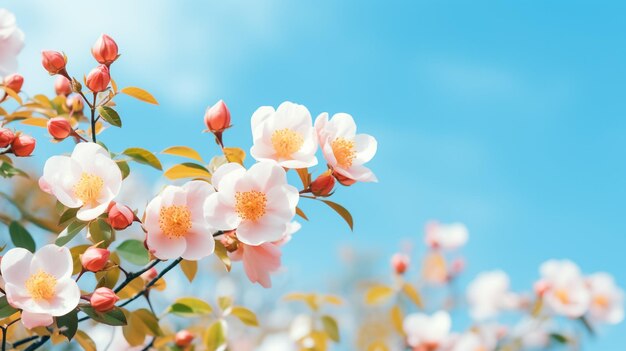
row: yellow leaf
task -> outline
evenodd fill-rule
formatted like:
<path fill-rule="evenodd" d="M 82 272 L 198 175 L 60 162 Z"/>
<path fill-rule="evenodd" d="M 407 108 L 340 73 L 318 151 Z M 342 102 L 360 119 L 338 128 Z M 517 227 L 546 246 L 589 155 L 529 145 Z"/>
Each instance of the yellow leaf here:
<path fill-rule="evenodd" d="M 303 168 L 301 169 L 296 169 L 297 172 L 300 178 L 303 185 L 303 189 L 308 189 L 311 182 L 311 174 L 309 173 L 307 168 Z"/>
<path fill-rule="evenodd" d="M 402 335 L 404 335 L 403 326 L 403 319 L 404 319 L 402 311 L 398 305 L 394 305 L 391 310 L 390 314 L 392 325 L 395 329 L 396 331 Z"/>
<path fill-rule="evenodd" d="M 389 351 L 389 348 L 381 341 L 376 341 L 374 342 L 368 346 L 367 351 Z"/>
<path fill-rule="evenodd" d="M 119 292 L 117 294 L 120 299 L 126 299 L 130 298 L 134 296 L 142 290 L 145 286 L 145 282 L 142 277 L 138 277 L 134 279 Z"/>
<path fill-rule="evenodd" d="M 85 351 L 95 351 L 98 349 L 97 348 L 94 341 L 83 331 L 82 330 L 78 330 L 74 338 L 82 348 Z"/>
<path fill-rule="evenodd" d="M 323 299 L 324 302 L 335 305 L 341 305 L 343 302 L 341 298 L 337 296 L 333 295 L 325 295 Z"/>
<path fill-rule="evenodd" d="M 411 284 L 407 283 L 405 283 L 402 288 L 403 292 L 408 296 L 410 300 L 418 306 L 418 307 L 423 308 L 423 306 L 420 294 L 417 291 Z"/>
<path fill-rule="evenodd" d="M 233 162 L 240 163 L 242 166 L 246 156 L 245 151 L 239 148 L 235 148 L 227 147 L 228 148 L 223 148 L 223 152 L 225 157 L 226 157 L 229 162 Z"/>
<path fill-rule="evenodd" d="M 240 321 L 246 325 L 251 326 L 258 326 L 259 324 L 256 315 L 251 311 L 243 307 L 239 306 L 236 306 L 231 309 L 231 314 L 237 317 Z"/>
<path fill-rule="evenodd" d="M 321 317 L 321 319 L 324 330 L 329 338 L 336 342 L 340 342 L 340 337 L 339 330 L 337 322 L 333 317 L 326 315 L 325 315 Z"/>
<path fill-rule="evenodd" d="M 111 79 L 111 83 L 112 89 L 114 94 L 117 94 L 118 90 L 118 87 L 115 81 L 116 80 Z"/>
<path fill-rule="evenodd" d="M 309 221 L 308 220 L 308 218 L 304 212 L 298 207 L 296 207 L 296 214 L 305 220 Z"/>
<path fill-rule="evenodd" d="M 348 210 L 342 206 L 334 202 L 327 200 L 320 200 L 323 202 L 333 209 L 336 212 L 342 217 L 349 226 L 352 231 L 353 229 L 353 220 L 352 216 Z"/>
<path fill-rule="evenodd" d="M 164 278 L 160 278 L 160 279 L 155 282 L 155 283 L 152 287 L 152 289 L 154 289 L 158 291 L 164 291 L 166 288 L 166 282 Z"/>
<path fill-rule="evenodd" d="M 366 303 L 371 305 L 381 303 L 392 295 L 394 291 L 392 288 L 384 285 L 375 285 L 370 287 L 366 293 L 365 300 Z"/>
<path fill-rule="evenodd" d="M 224 350 L 227 341 L 226 332 L 226 327 L 224 321 L 218 320 L 211 324 L 204 334 L 204 341 L 207 351 L 213 351 Z"/>
<path fill-rule="evenodd" d="M 22 124 L 40 127 L 47 128 L 47 125 L 48 119 L 39 117 L 31 117 L 25 119 L 21 121 Z"/>
<path fill-rule="evenodd" d="M 190 282 L 192 282 L 197 272 L 198 268 L 198 266 L 197 261 L 183 260 L 182 260 L 180 264 L 181 269 L 189 281 Z"/>
<path fill-rule="evenodd" d="M 1 107 L 0 108 L 0 116 L 4 116 L 8 114 L 7 113 L 6 110 Z"/>
<path fill-rule="evenodd" d="M 80 255 L 86 251 L 86 250 L 90 245 L 81 245 L 71 248 L 70 251 L 72 257 L 73 263 L 73 271 L 72 275 L 78 274 L 82 269 L 82 265 L 80 259 Z"/>
<path fill-rule="evenodd" d="M 148 92 L 140 88 L 136 87 L 125 87 L 120 90 L 120 92 L 135 98 L 142 101 L 153 104 L 158 105 L 158 103 L 156 99 Z"/>
<path fill-rule="evenodd" d="M 173 166 L 164 172 L 164 176 L 169 179 L 174 180 L 184 178 L 207 178 L 211 176 L 208 170 L 202 166 L 194 163 L 184 163 Z"/>
<path fill-rule="evenodd" d="M 22 105 L 23 103 L 22 99 L 19 96 L 15 91 L 5 86 L 0 86 L 0 88 L 4 89 L 7 94 L 8 95 L 14 99 L 19 105 Z"/>
<path fill-rule="evenodd" d="M 194 159 L 198 161 L 203 162 L 203 160 L 201 156 L 195 149 L 185 146 L 172 146 L 162 151 L 161 153 L 166 154 L 184 157 Z"/>
<path fill-rule="evenodd" d="M 38 94 L 33 97 L 34 100 L 36 101 L 42 106 L 46 108 L 52 108 L 52 106 L 51 102 L 48 98 L 48 97 L 42 94 Z"/>
<path fill-rule="evenodd" d="M 230 271 L 232 267 L 232 263 L 226 249 L 220 240 L 216 240 L 215 243 L 215 254 L 218 258 L 224 265 L 227 271 L 230 272 Z"/>

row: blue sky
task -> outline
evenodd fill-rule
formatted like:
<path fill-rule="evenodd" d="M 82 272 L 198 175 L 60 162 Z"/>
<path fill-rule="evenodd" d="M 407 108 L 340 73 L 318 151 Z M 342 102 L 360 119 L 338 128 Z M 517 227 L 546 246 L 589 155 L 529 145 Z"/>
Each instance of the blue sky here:
<path fill-rule="evenodd" d="M 304 204 L 312 220 L 286 249 L 283 263 L 302 279 L 301 287 L 313 289 L 323 283 L 323 273 L 339 262 L 333 258 L 342 244 L 376 252 L 384 263 L 406 237 L 421 244 L 422 226 L 429 219 L 466 222 L 472 239 L 466 250 L 469 278 L 481 270 L 501 268 L 511 273 L 514 287 L 525 290 L 537 276 L 537 266 L 548 258 L 570 258 L 579 263 L 585 272 L 610 271 L 622 285 L 626 282 L 623 248 L 626 243 L 625 205 L 626 189 L 624 82 L 626 78 L 626 22 L 622 19 L 626 6 L 623 2 L 541 1 L 507 2 L 399 1 L 378 2 L 208 1 L 185 7 L 175 2 L 114 0 L 96 6 L 84 1 L 57 1 L 9 0 L 2 5 L 15 12 L 28 44 L 20 56 L 21 70 L 26 77 L 25 91 L 51 90 L 52 80 L 38 65 L 41 49 L 62 49 L 69 55 L 72 73 L 79 76 L 94 66 L 88 49 L 100 33 L 109 33 L 120 43 L 122 57 L 112 70 L 120 85 L 137 85 L 152 91 L 162 104 L 156 108 L 120 97 L 119 105 L 125 128 L 106 132 L 103 140 L 116 150 L 137 144 L 156 151 L 179 144 L 201 148 L 207 156 L 217 151 L 209 137 L 200 133 L 204 108 L 222 97 L 232 110 L 235 128 L 227 137 L 227 144 L 250 147 L 249 118 L 256 107 L 290 100 L 306 105 L 314 116 L 321 112 L 348 112 L 356 118 L 359 130 L 377 137 L 380 149 L 372 165 L 381 183 L 359 185 L 338 191 L 336 199 L 351 210 L 357 223 L 353 234 L 325 208 Z M 593 349 L 614 350 L 626 342 L 625 326 L 611 327 Z M 67 151 L 67 145 L 46 146 L 39 155 Z M 144 168 L 147 177 L 157 177 Z"/>

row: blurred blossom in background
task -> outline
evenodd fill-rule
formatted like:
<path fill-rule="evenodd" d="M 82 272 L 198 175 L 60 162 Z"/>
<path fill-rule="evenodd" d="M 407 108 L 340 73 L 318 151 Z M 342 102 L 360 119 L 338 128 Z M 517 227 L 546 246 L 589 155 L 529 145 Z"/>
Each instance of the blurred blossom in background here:
<path fill-rule="evenodd" d="M 355 216 L 354 234 L 326 208 L 304 208 L 309 216 L 328 219 L 304 224 L 283 254 L 283 265 L 271 291 L 247 284 L 244 277 L 206 277 L 219 291 L 211 296 L 233 292 L 249 306 L 264 312 L 270 322 L 283 327 L 293 319 L 293 310 L 272 303 L 285 292 L 295 290 L 349 294 L 356 281 L 390 279 L 389 258 L 398 251 L 412 257 L 405 279 L 446 285 L 455 277 L 455 303 L 467 304 L 470 313 L 453 308 L 450 316 L 436 311 L 411 318 L 406 324 L 407 334 L 422 322 L 430 325 L 429 337 L 453 338 L 460 351 L 473 350 L 474 345 L 490 347 L 502 331 L 495 327 L 458 335 L 475 319 L 483 321 L 525 306 L 536 293 L 544 293 L 546 308 L 571 318 L 586 314 L 592 322 L 613 324 L 623 320 L 622 292 L 614 286 L 626 283 L 624 266 L 626 173 L 625 147 L 626 107 L 623 102 L 626 54 L 625 2 L 611 1 L 591 5 L 578 1 L 548 3 L 537 1 L 518 3 L 423 1 L 378 3 L 320 1 L 309 4 L 286 1 L 209 1 L 184 7 L 173 2 L 111 0 L 103 7 L 80 1 L 7 0 L 2 4 L 16 16 L 0 9 L 0 76 L 17 71 L 27 77 L 23 91 L 54 91 L 54 79 L 41 69 L 40 52 L 48 49 L 63 50 L 71 57 L 89 57 L 87 49 L 102 32 L 116 38 L 124 58 L 115 68 L 129 82 L 149 89 L 162 103 L 157 107 L 121 100 L 125 128 L 111 132 L 106 144 L 121 150 L 131 135 L 147 149 L 162 150 L 165 146 L 182 144 L 216 153 L 209 136 L 202 134 L 204 109 L 221 98 L 228 103 L 236 130 L 228 136 L 232 142 L 250 148 L 249 118 L 259 105 L 278 106 L 284 99 L 306 105 L 314 116 L 323 111 L 351 113 L 359 122 L 359 131 L 376 136 L 379 154 L 369 165 L 380 179 L 378 184 L 362 183 L 351 188 L 354 196 L 335 195 Z M 122 202 L 142 208 L 165 183 L 156 173 L 144 168 L 142 176 L 123 184 L 136 190 L 136 196 Z M 549 326 L 538 320 L 521 320 L 507 331 L 521 336 L 526 347 L 545 345 Z M 626 328 L 621 324 L 596 330 L 600 337 L 586 341 L 589 350 L 616 350 L 626 343 Z M 306 327 L 305 314 L 289 330 L 266 338 L 259 350 L 289 350 L 287 341 Z M 359 313 L 342 306 L 337 309 L 344 337 L 343 348 L 348 351 L 360 336 L 352 317 Z M 22 160 L 25 169 L 65 150 L 60 145 L 38 149 L 33 160 Z M 93 68 L 90 59 L 69 61 L 72 70 L 87 72 Z M 34 137 L 48 138 L 44 130 L 34 130 Z M 418 333 L 409 338 L 419 344 L 424 337 Z M 103 341 L 116 331 L 106 330 Z"/>

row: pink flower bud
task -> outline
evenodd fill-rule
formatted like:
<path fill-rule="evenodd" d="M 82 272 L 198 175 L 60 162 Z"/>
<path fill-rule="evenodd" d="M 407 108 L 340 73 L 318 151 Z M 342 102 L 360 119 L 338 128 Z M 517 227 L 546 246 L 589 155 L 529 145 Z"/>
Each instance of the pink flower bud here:
<path fill-rule="evenodd" d="M 15 135 L 10 129 L 6 128 L 0 128 L 0 148 L 4 148 L 8 146 L 12 143 L 15 138 Z"/>
<path fill-rule="evenodd" d="M 141 274 L 141 278 L 145 281 L 147 282 L 151 281 L 157 277 L 158 275 L 158 274 L 157 270 L 153 267 Z"/>
<path fill-rule="evenodd" d="M 109 260 L 110 255 L 110 251 L 106 249 L 100 248 L 94 246 L 90 246 L 80 257 L 81 263 L 84 269 L 93 272 L 98 272 L 104 269 Z"/>
<path fill-rule="evenodd" d="M 175 334 L 175 345 L 181 348 L 184 348 L 188 346 L 193 342 L 194 336 L 190 331 L 186 330 L 181 330 Z"/>
<path fill-rule="evenodd" d="M 94 291 L 90 299 L 90 303 L 93 309 L 99 312 L 105 312 L 109 311 L 114 308 L 119 298 L 110 288 L 100 287 Z"/>
<path fill-rule="evenodd" d="M 92 48 L 92 55 L 99 63 L 104 64 L 108 66 L 116 60 L 118 56 L 118 47 L 116 43 L 109 35 L 103 34 L 98 39 L 95 43 Z"/>
<path fill-rule="evenodd" d="M 230 126 L 231 121 L 230 112 L 222 99 L 214 105 L 210 107 L 206 110 L 204 118 L 205 124 L 208 130 L 214 133 L 221 133 Z"/>
<path fill-rule="evenodd" d="M 66 77 L 62 76 L 58 76 L 55 82 L 54 86 L 55 92 L 57 95 L 61 95 L 68 96 L 72 91 L 71 85 L 69 80 Z"/>
<path fill-rule="evenodd" d="M 391 261 L 391 265 L 394 270 L 397 274 L 402 274 L 408 269 L 410 262 L 410 257 L 404 254 L 398 253 L 397 253 L 392 256 Z"/>
<path fill-rule="evenodd" d="M 310 189 L 313 194 L 317 196 L 325 197 L 330 195 L 335 185 L 335 179 L 332 175 L 332 173 L 329 169 L 329 171 L 325 172 L 316 178 L 310 185 Z"/>
<path fill-rule="evenodd" d="M 339 183 L 345 186 L 350 186 L 357 182 L 356 181 L 341 174 L 337 172 L 333 172 L 333 175 Z"/>
<path fill-rule="evenodd" d="M 109 69 L 104 65 L 99 65 L 99 66 L 90 71 L 86 78 L 86 84 L 89 89 L 93 92 L 101 92 L 105 90 L 108 86 L 110 82 L 110 78 Z"/>
<path fill-rule="evenodd" d="M 537 281 L 534 285 L 534 290 L 536 295 L 540 297 L 542 297 L 550 288 L 550 286 L 548 282 L 543 280 L 539 280 L 541 281 Z"/>
<path fill-rule="evenodd" d="M 131 209 L 127 206 L 118 204 L 112 201 L 108 209 L 108 218 L 107 220 L 111 227 L 117 230 L 122 230 L 126 228 L 132 224 L 135 218 L 135 215 Z"/>
<path fill-rule="evenodd" d="M 16 156 L 23 157 L 30 156 L 34 150 L 36 144 L 36 140 L 30 136 L 22 134 L 15 137 L 11 144 L 11 148 L 13 152 Z"/>
<path fill-rule="evenodd" d="M 64 71 L 66 66 L 66 57 L 62 54 L 58 52 L 54 51 L 42 51 L 42 63 L 43 67 L 47 70 L 49 74 L 53 75 L 58 74 Z"/>
<path fill-rule="evenodd" d="M 48 120 L 47 124 L 47 128 L 50 135 L 54 138 L 58 140 L 62 140 L 73 134 L 73 129 L 69 121 L 63 117 L 55 117 Z"/>
<path fill-rule="evenodd" d="M 66 106 L 71 110 L 75 112 L 82 112 L 84 105 L 83 99 L 80 95 L 76 94 L 75 94 L 68 96 L 66 100 Z"/>
<path fill-rule="evenodd" d="M 4 86 L 9 88 L 15 92 L 18 93 L 20 92 L 24 81 L 24 77 L 18 74 L 12 74 L 10 75 L 5 77 L 3 82 Z"/>

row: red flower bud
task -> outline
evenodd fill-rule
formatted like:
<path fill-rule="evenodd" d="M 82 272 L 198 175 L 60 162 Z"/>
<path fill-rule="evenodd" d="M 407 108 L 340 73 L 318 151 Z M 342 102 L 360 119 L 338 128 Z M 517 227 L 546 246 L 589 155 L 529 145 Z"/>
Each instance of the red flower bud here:
<path fill-rule="evenodd" d="M 10 129 L 6 128 L 0 128 L 0 148 L 4 148 L 8 146 L 12 143 L 15 138 L 15 135 Z"/>
<path fill-rule="evenodd" d="M 230 125 L 231 121 L 230 112 L 222 99 L 214 105 L 210 107 L 206 110 L 204 118 L 205 124 L 208 130 L 214 133 L 219 133 L 231 126 Z"/>
<path fill-rule="evenodd" d="M 108 209 L 108 218 L 107 220 L 111 227 L 117 230 L 122 230 L 126 228 L 132 224 L 135 218 L 135 215 L 131 209 L 127 206 L 118 204 L 112 201 Z"/>
<path fill-rule="evenodd" d="M 100 287 L 94 291 L 90 299 L 91 307 L 98 312 L 105 312 L 109 311 L 114 308 L 119 298 L 111 289 L 104 287 Z"/>
<path fill-rule="evenodd" d="M 104 269 L 109 260 L 110 255 L 110 251 L 106 249 L 98 248 L 91 245 L 80 257 L 81 263 L 84 269 L 88 271 L 94 272 L 98 272 Z"/>
<path fill-rule="evenodd" d="M 354 184 L 355 182 L 356 184 L 356 180 L 349 178 L 337 172 L 333 172 L 333 175 L 339 183 L 345 186 L 349 186 Z"/>
<path fill-rule="evenodd" d="M 391 263 L 392 267 L 397 274 L 402 274 L 408 269 L 410 261 L 410 259 L 407 255 L 398 253 L 397 253 L 393 255 L 391 259 Z"/>
<path fill-rule="evenodd" d="M 110 82 L 110 78 L 109 69 L 104 65 L 99 65 L 99 66 L 90 71 L 86 78 L 86 84 L 89 89 L 93 92 L 101 92 L 105 90 L 108 86 Z"/>
<path fill-rule="evenodd" d="M 20 92 L 24 81 L 24 77 L 18 74 L 12 74 L 10 75 L 5 77 L 3 82 L 4 86 L 9 88 L 15 92 L 18 93 Z"/>
<path fill-rule="evenodd" d="M 58 76 L 55 82 L 54 86 L 55 92 L 57 95 L 61 95 L 68 96 L 72 91 L 71 85 L 69 80 L 66 77 L 62 76 Z"/>
<path fill-rule="evenodd" d="M 329 169 L 329 171 L 325 172 L 316 178 L 310 185 L 310 189 L 312 193 L 316 196 L 320 196 L 324 197 L 330 195 L 335 185 L 335 179 L 332 175 L 332 173 Z"/>
<path fill-rule="evenodd" d="M 104 64 L 108 66 L 116 60 L 118 56 L 118 47 L 116 43 L 109 35 L 103 34 L 98 39 L 93 46 L 91 51 L 93 56 L 99 63 Z"/>
<path fill-rule="evenodd" d="M 63 117 L 55 117 L 50 119 L 47 123 L 47 127 L 48 131 L 52 137 L 58 140 L 62 140 L 73 134 L 73 129 L 69 121 Z"/>
<path fill-rule="evenodd" d="M 34 150 L 36 144 L 36 140 L 30 136 L 22 134 L 15 137 L 11 144 L 11 149 L 15 155 L 21 157 L 30 156 Z"/>
<path fill-rule="evenodd" d="M 80 95 L 76 94 L 75 94 L 68 96 L 66 100 L 66 106 L 71 110 L 78 113 L 83 111 L 84 105 L 83 99 Z"/>
<path fill-rule="evenodd" d="M 181 330 L 175 334 L 175 345 L 181 348 L 184 348 L 190 345 L 194 339 L 194 335 L 190 332 L 187 330 Z"/>
<path fill-rule="evenodd" d="M 148 270 L 140 275 L 140 276 L 144 281 L 148 282 L 154 279 L 158 276 L 158 274 L 157 270 L 153 267 Z"/>
<path fill-rule="evenodd" d="M 66 64 L 67 63 L 66 58 L 63 54 L 55 51 L 42 51 L 42 63 L 43 67 L 47 70 L 49 74 L 54 75 L 59 73 L 65 70 Z"/>

